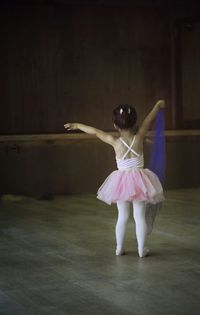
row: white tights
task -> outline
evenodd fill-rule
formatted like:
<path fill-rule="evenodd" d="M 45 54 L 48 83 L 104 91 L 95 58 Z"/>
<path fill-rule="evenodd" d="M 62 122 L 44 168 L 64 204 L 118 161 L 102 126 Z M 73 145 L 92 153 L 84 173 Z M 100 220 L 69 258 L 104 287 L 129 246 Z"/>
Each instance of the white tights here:
<path fill-rule="evenodd" d="M 124 242 L 127 224 L 128 222 L 130 212 L 130 208 L 131 204 L 133 208 L 133 216 L 135 221 L 136 227 L 136 234 L 138 246 L 138 253 L 140 257 L 143 257 L 147 255 L 148 251 L 145 247 L 145 243 L 147 234 L 147 227 L 145 215 L 146 211 L 146 207 L 144 202 L 138 201 L 134 201 L 133 203 L 127 202 L 117 202 L 118 214 L 118 218 L 116 226 L 116 241 L 117 245 L 116 250 L 116 255 L 122 255 L 124 252 Z"/>

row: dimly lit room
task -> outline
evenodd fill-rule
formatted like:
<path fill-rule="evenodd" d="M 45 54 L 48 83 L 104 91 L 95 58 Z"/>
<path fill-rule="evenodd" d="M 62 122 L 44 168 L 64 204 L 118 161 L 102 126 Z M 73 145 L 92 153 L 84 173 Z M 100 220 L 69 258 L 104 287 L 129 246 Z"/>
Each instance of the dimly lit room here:
<path fill-rule="evenodd" d="M 200 279 L 200 122 L 200 3 L 195 0 L 0 0 L 1 43 L 0 56 L 0 164 L 0 315 L 199 315 L 200 303 L 199 287 Z"/>

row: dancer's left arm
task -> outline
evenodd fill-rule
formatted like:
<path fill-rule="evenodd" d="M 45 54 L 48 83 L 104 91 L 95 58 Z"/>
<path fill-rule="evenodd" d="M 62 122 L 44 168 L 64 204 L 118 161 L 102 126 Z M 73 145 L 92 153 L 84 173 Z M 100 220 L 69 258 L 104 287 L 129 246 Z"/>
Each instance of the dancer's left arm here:
<path fill-rule="evenodd" d="M 139 136 L 143 139 L 144 139 L 151 125 L 156 117 L 157 114 L 160 109 L 165 108 L 165 101 L 163 100 L 159 100 L 154 106 L 150 112 L 146 117 L 143 122 L 140 128 L 139 127 L 138 136 Z"/>
<path fill-rule="evenodd" d="M 65 129 L 70 130 L 80 130 L 88 134 L 93 135 L 94 135 L 102 141 L 113 146 L 114 146 L 115 142 L 115 137 L 111 135 L 108 133 L 96 128 L 80 123 L 66 123 L 64 126 Z"/>

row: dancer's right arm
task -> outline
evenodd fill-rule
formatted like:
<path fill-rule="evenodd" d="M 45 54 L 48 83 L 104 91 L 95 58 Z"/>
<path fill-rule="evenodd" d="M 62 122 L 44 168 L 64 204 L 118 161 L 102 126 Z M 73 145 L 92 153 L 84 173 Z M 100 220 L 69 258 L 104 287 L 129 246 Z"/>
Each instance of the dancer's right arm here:
<path fill-rule="evenodd" d="M 102 141 L 113 146 L 114 146 L 116 139 L 116 138 L 108 133 L 105 132 L 101 130 L 81 123 L 67 123 L 64 125 L 65 129 L 70 130 L 80 130 L 88 134 L 94 135 Z"/>

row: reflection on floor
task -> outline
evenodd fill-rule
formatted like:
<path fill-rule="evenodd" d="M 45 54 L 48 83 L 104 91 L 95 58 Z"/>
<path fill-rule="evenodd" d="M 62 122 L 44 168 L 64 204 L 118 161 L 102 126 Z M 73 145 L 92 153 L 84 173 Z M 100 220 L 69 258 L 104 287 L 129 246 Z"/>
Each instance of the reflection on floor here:
<path fill-rule="evenodd" d="M 167 191 L 165 204 L 157 217 L 153 233 L 150 237 L 148 243 L 151 253 L 149 257 L 141 259 L 137 256 L 134 226 L 131 219 L 128 228 L 126 242 L 127 255 L 120 257 L 115 257 L 115 243 L 114 230 L 116 219 L 116 209 L 114 205 L 110 207 L 99 201 L 92 195 L 70 196 L 56 196 L 53 200 L 45 201 L 28 198 L 4 198 L 0 204 L 0 310 L 0 315 L 71 315 L 88 314 L 97 315 L 104 314 L 127 315 L 131 314 L 140 315 L 179 315 L 199 314 L 200 302 L 200 292 L 199 288 L 200 278 L 200 189 Z"/>

